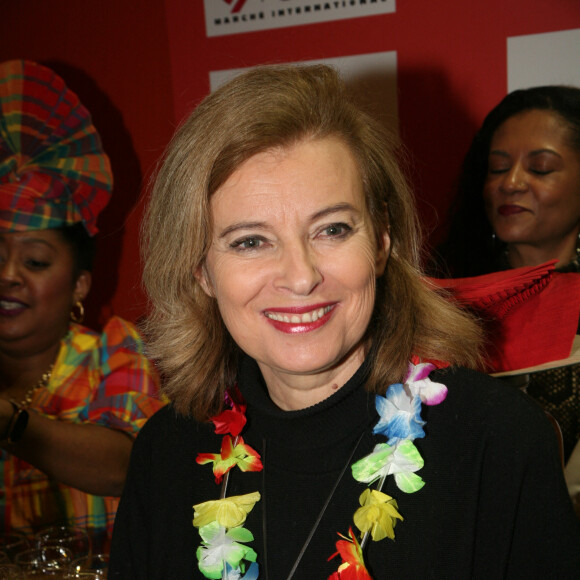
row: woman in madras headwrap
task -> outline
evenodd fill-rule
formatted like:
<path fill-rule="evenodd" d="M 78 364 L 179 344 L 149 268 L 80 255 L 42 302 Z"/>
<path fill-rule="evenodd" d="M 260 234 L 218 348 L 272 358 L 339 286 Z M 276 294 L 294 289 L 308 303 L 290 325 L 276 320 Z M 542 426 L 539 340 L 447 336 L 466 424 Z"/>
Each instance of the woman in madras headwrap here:
<path fill-rule="evenodd" d="M 112 184 L 110 165 L 88 111 L 52 70 L 28 61 L 12 61 L 0 64 L 0 416 L 1 477 L 0 512 L 5 530 L 17 529 L 28 533 L 52 523 L 82 526 L 101 539 L 111 530 L 119 495 L 123 487 L 134 435 L 161 404 L 157 397 L 158 375 L 143 354 L 143 343 L 133 324 L 113 316 L 100 335 L 82 326 L 83 302 L 90 288 L 97 216 L 109 200 Z"/>

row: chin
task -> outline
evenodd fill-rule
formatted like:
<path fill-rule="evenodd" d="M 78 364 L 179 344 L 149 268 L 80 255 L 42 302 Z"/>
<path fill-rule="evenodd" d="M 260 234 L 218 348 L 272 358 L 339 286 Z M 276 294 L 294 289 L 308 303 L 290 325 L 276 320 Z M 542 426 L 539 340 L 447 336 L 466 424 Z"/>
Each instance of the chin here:
<path fill-rule="evenodd" d="M 297 353 L 288 353 L 287 351 L 283 357 L 277 357 L 275 365 L 266 365 L 285 373 L 295 375 L 315 375 L 348 364 L 349 356 L 354 351 L 348 350 L 333 353 L 329 353 L 327 348 L 322 352 L 313 352 L 313 348 Z M 362 363 L 362 359 L 358 362 Z"/>
<path fill-rule="evenodd" d="M 515 231 L 507 229 L 497 228 L 496 233 L 498 239 L 507 244 L 514 244 L 521 243 L 527 237 L 520 232 Z"/>
<path fill-rule="evenodd" d="M 302 375 L 309 376 L 322 373 L 337 365 L 334 361 L 330 362 L 324 361 L 311 361 L 295 362 L 285 360 L 278 368 L 279 371 L 291 375 Z"/>
<path fill-rule="evenodd" d="M 306 353 L 302 356 L 293 356 L 288 354 L 280 357 L 257 358 L 260 365 L 268 368 L 275 372 L 279 372 L 292 375 L 314 375 L 325 371 L 337 365 L 337 360 L 327 355 L 323 357 L 313 356 L 312 353 Z"/>

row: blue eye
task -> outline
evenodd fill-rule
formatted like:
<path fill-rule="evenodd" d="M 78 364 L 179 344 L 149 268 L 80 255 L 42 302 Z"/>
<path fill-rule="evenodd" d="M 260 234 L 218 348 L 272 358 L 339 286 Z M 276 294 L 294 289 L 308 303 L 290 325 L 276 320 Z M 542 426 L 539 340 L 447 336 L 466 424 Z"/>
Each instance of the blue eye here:
<path fill-rule="evenodd" d="M 323 235 L 330 237 L 343 237 L 349 234 L 353 230 L 350 226 L 344 223 L 337 223 L 329 225 L 322 230 Z"/>
<path fill-rule="evenodd" d="M 259 248 L 263 244 L 263 240 L 258 237 L 247 237 L 235 241 L 230 244 L 231 248 L 243 250 L 251 250 Z"/>

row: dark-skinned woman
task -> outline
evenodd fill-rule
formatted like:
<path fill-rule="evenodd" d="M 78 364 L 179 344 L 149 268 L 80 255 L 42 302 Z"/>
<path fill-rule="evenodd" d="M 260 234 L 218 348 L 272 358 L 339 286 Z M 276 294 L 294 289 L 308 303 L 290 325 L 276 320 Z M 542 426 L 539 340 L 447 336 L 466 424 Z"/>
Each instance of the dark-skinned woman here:
<path fill-rule="evenodd" d="M 0 64 L 0 423 L 2 486 L 0 513 L 5 531 L 18 530 L 28 535 L 50 524 L 85 527 L 96 542 L 107 542 L 124 482 L 134 436 L 149 417 L 162 406 L 157 396 L 158 374 L 143 353 L 143 342 L 133 324 L 114 316 L 99 334 L 82 326 L 84 300 L 90 290 L 97 217 L 109 200 L 112 187 L 110 165 L 88 111 L 54 71 L 32 62 L 17 60 Z"/>

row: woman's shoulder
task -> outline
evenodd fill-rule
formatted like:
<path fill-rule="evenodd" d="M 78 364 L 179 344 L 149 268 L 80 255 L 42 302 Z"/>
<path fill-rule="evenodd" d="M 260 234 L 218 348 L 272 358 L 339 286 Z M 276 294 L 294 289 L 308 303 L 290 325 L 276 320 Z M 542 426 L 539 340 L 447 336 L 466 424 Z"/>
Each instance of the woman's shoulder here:
<path fill-rule="evenodd" d="M 465 403 L 470 404 L 476 403 L 483 408 L 496 408 L 499 404 L 511 406 L 518 406 L 523 405 L 528 409 L 540 409 L 536 403 L 521 390 L 503 379 L 478 371 L 461 367 L 455 367 L 451 366 L 434 371 L 430 376 L 431 379 L 444 384 L 449 388 L 449 399 L 459 404 Z"/>
<path fill-rule="evenodd" d="M 448 394 L 440 409 L 442 414 L 461 418 L 461 422 L 475 428 L 479 427 L 487 432 L 520 435 L 527 437 L 530 432 L 544 434 L 552 429 L 550 422 L 540 405 L 525 393 L 506 381 L 483 373 L 463 368 L 451 367 L 437 371 L 431 375 L 431 379 L 444 384 L 448 387 Z"/>
<path fill-rule="evenodd" d="M 159 377 L 155 366 L 147 357 L 143 340 L 134 324 L 118 317 L 111 317 L 100 333 L 78 324 L 71 324 L 68 335 L 63 339 L 53 374 L 56 384 L 62 384 L 71 380 L 78 381 L 82 373 L 86 377 L 86 381 L 94 387 L 105 383 L 108 390 L 114 385 L 116 393 L 129 391 L 144 392 L 156 395 L 159 384 Z"/>
<path fill-rule="evenodd" d="M 103 328 L 101 335 L 102 342 L 110 346 L 108 347 L 119 346 L 129 347 L 141 352 L 143 349 L 143 339 L 136 325 L 129 321 L 118 316 L 112 316 L 107 322 Z"/>
<path fill-rule="evenodd" d="M 140 352 L 143 350 L 143 340 L 137 327 L 132 323 L 118 316 L 113 316 L 106 323 L 101 332 L 79 324 L 73 323 L 70 326 L 69 331 L 63 342 L 65 348 L 72 349 L 78 352 L 88 352 L 97 349 L 116 349 L 123 348 Z"/>
<path fill-rule="evenodd" d="M 197 421 L 192 417 L 178 413 L 170 402 L 149 418 L 147 422 L 141 430 L 137 439 L 144 439 L 155 441 L 157 445 L 170 447 L 178 442 L 187 441 L 193 439 L 202 439 L 206 437 L 211 437 L 214 433 L 214 428 L 212 423 L 201 423 Z"/>
<path fill-rule="evenodd" d="M 561 471 L 560 441 L 556 430 L 539 404 L 526 394 L 507 382 L 478 372 L 457 368 L 450 368 L 431 373 L 431 380 L 443 383 L 448 387 L 447 398 L 440 404 L 433 407 L 423 406 L 422 416 L 427 423 L 425 429 L 427 436 L 423 445 L 440 461 L 443 454 L 451 453 L 450 457 L 470 458 L 466 465 L 487 465 L 490 470 L 507 470 L 520 473 L 533 466 L 540 473 L 539 478 L 550 477 L 557 471 Z"/>

